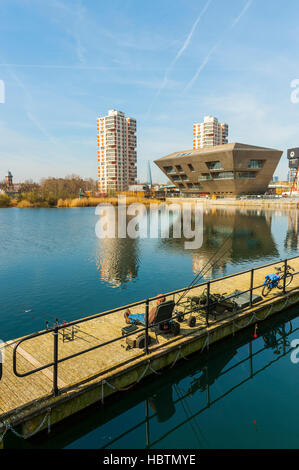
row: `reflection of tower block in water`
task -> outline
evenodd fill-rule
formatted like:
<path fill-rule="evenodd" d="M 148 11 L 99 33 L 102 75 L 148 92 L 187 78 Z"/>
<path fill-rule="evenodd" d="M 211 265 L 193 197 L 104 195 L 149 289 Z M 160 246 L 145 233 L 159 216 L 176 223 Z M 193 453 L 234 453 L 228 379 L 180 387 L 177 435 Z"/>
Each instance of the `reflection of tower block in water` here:
<path fill-rule="evenodd" d="M 13 187 L 13 176 L 9 170 L 7 174 L 5 177 L 6 188 L 8 189 L 12 189 Z"/>
<path fill-rule="evenodd" d="M 292 191 L 298 191 L 299 187 L 298 181 L 299 177 L 299 173 L 297 170 L 297 168 L 290 168 L 289 171 L 289 185 Z"/>

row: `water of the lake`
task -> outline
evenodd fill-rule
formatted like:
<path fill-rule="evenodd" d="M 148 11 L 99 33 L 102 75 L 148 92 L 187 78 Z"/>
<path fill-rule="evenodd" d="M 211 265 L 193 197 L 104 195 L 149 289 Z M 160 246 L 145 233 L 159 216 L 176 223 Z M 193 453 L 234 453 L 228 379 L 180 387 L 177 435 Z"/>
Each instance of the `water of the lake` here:
<path fill-rule="evenodd" d="M 78 209 L 0 209 L 0 338 L 4 340 L 15 338 L 45 327 L 45 320 L 72 320 L 188 285 L 229 234 L 229 248 L 222 259 L 206 274 L 210 278 L 228 274 L 298 254 L 298 233 L 299 223 L 297 211 L 214 209 L 204 210 L 204 235 L 202 247 L 198 250 L 185 250 L 183 239 L 98 239 L 95 234 L 95 226 L 98 219 L 93 208 Z M 58 425 L 49 437 L 42 435 L 30 442 L 20 441 L 10 435 L 7 445 L 13 447 L 124 448 L 250 448 L 299 448 L 299 442 L 297 429 L 299 366 L 290 361 L 290 341 L 299 337 L 297 311 L 293 309 L 266 322 L 258 339 L 253 341 L 253 332 L 249 330 L 213 347 L 210 352 L 190 359 L 163 376 L 151 379 L 132 391 L 107 400 L 104 407 L 98 406 Z"/>

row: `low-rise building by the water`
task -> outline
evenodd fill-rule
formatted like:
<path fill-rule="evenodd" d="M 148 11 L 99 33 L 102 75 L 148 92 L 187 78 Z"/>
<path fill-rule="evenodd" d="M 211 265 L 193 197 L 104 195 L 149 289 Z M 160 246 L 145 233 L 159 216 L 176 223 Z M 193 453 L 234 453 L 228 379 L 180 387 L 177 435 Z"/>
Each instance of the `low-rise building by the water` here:
<path fill-rule="evenodd" d="M 7 174 L 5 176 L 4 181 L 4 185 L 2 182 L 0 189 L 0 193 L 3 193 L 8 195 L 13 196 L 19 192 L 20 188 L 20 184 L 15 184 L 13 181 L 13 176 L 11 172 L 11 171 L 8 170 Z"/>
<path fill-rule="evenodd" d="M 279 150 L 238 143 L 230 143 L 224 145 L 220 145 L 172 153 L 155 161 L 156 164 L 176 187 L 183 193 L 203 195 L 214 195 L 222 197 L 232 197 L 243 194 L 264 194 L 272 178 L 283 152 Z"/>

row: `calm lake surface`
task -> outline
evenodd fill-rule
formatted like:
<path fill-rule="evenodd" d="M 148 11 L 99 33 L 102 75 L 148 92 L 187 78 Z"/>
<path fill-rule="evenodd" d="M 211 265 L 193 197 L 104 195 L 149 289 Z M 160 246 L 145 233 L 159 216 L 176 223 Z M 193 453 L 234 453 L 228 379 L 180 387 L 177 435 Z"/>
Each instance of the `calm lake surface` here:
<path fill-rule="evenodd" d="M 206 278 L 213 278 L 298 254 L 298 233 L 299 223 L 297 211 L 210 209 L 204 211 L 203 224 L 203 246 L 197 250 L 185 250 L 183 239 L 97 239 L 94 228 L 98 220 L 94 208 L 74 209 L 0 209 L 0 339 L 7 340 L 44 328 L 46 320 L 73 320 L 188 285 L 225 239 L 230 235 L 226 252 L 216 265 L 206 273 Z M 211 349 L 209 353 L 190 359 L 166 374 L 144 383 L 133 391 L 107 400 L 104 409 L 99 405 L 92 410 L 85 411 L 82 415 L 57 426 L 49 437 L 41 436 L 25 443 L 10 436 L 7 443 L 12 447 L 126 448 L 252 448 L 299 447 L 297 416 L 298 410 L 299 364 L 293 364 L 290 359 L 290 341 L 299 337 L 297 311 L 293 309 L 268 321 L 264 326 L 259 338 L 253 341 L 253 330 L 243 332 Z"/>

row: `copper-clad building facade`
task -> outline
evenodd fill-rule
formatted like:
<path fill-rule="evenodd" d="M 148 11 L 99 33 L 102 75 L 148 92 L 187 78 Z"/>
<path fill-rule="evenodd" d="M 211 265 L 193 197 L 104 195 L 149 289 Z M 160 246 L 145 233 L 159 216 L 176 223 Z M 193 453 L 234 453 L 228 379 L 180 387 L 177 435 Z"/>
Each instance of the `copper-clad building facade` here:
<path fill-rule="evenodd" d="M 266 191 L 281 157 L 282 151 L 269 148 L 261 147 L 238 143 L 230 143 L 228 144 L 201 148 L 201 149 L 181 151 L 170 154 L 155 161 L 157 165 L 169 179 L 181 192 L 192 193 L 200 193 L 213 194 L 227 197 L 245 194 L 262 194 Z"/>

